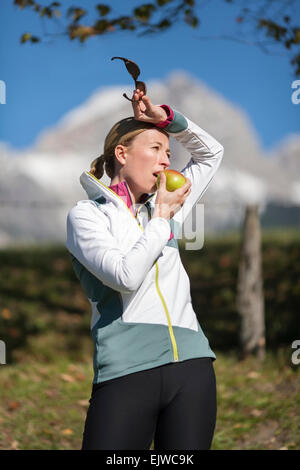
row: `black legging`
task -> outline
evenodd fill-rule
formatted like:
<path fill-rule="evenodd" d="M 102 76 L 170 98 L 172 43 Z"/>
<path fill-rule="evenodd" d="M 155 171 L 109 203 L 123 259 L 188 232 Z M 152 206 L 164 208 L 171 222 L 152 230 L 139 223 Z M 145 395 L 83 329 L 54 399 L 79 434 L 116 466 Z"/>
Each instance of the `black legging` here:
<path fill-rule="evenodd" d="M 134 373 L 93 385 L 92 394 L 86 419 L 83 437 L 82 450 L 98 449 L 105 450 L 149 450 L 153 437 L 155 450 L 206 450 L 210 449 L 215 427 L 217 406 L 216 401 L 216 382 L 212 359 L 207 357 L 194 359 L 173 363 Z"/>

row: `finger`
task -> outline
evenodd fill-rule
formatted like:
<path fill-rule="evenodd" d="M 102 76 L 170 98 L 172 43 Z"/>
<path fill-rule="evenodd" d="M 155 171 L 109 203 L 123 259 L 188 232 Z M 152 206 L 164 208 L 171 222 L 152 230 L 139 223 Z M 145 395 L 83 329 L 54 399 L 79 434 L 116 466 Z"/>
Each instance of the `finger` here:
<path fill-rule="evenodd" d="M 163 171 L 159 173 L 160 178 L 159 181 L 159 189 L 163 187 L 164 188 L 166 188 L 166 176 L 164 172 Z"/>
<path fill-rule="evenodd" d="M 186 182 L 182 187 L 182 189 L 186 190 L 185 191 L 189 189 L 191 186 L 191 182 L 189 178 L 186 178 Z"/>
<path fill-rule="evenodd" d="M 142 100 L 143 92 L 138 89 L 137 88 L 134 92 L 137 101 L 141 101 Z"/>
<path fill-rule="evenodd" d="M 180 196 L 184 196 L 189 192 L 191 191 L 191 186 L 187 181 L 182 187 L 176 190 Z"/>
<path fill-rule="evenodd" d="M 134 118 L 137 119 L 139 119 L 142 115 L 140 108 L 132 103 L 133 110 L 134 114 Z"/>
<path fill-rule="evenodd" d="M 145 110 L 146 112 L 146 107 L 142 100 L 141 99 L 141 92 L 137 90 L 135 90 L 133 94 L 133 99 L 134 101 L 132 103 L 134 114 L 135 119 L 137 119 L 145 121 L 149 119 L 145 115 L 144 117 Z"/>
<path fill-rule="evenodd" d="M 184 192 L 183 197 L 186 197 L 184 198 L 188 197 L 191 192 L 191 191 L 190 187 L 188 190 Z"/>
<path fill-rule="evenodd" d="M 140 101 L 135 101 L 132 103 L 134 112 L 135 112 L 135 117 L 137 116 L 140 118 L 144 118 L 141 120 L 146 121 L 151 120 L 151 118 L 146 115 L 145 116 L 146 108 L 146 107 L 142 100 L 138 100 Z"/>
<path fill-rule="evenodd" d="M 181 208 L 183 205 L 186 201 L 188 197 L 191 192 L 190 188 L 183 196 L 184 199 L 182 203 L 181 204 Z"/>
<path fill-rule="evenodd" d="M 146 95 L 142 95 L 142 101 L 145 106 L 147 111 L 151 111 L 153 107 L 153 105 L 150 100 L 148 96 Z"/>
<path fill-rule="evenodd" d="M 140 95 L 138 91 L 136 90 L 135 89 L 132 96 L 133 104 L 135 104 L 135 105 L 139 103 L 140 99 Z"/>
<path fill-rule="evenodd" d="M 133 93 L 132 100 L 133 98 L 133 104 L 138 105 L 139 99 L 139 93 L 135 90 Z"/>
<path fill-rule="evenodd" d="M 138 94 L 135 92 L 134 91 L 133 98 L 132 106 L 134 114 L 134 118 L 137 119 L 141 117 L 142 115 L 142 109 L 141 111 L 140 105 L 138 99 Z"/>

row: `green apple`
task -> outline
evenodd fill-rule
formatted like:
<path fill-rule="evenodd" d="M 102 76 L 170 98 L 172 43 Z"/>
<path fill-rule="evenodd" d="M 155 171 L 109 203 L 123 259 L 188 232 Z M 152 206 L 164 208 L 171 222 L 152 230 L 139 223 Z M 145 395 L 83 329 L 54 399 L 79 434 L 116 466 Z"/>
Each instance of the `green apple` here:
<path fill-rule="evenodd" d="M 169 169 L 170 170 L 164 170 L 164 172 L 166 176 L 166 187 L 167 191 L 172 192 L 181 187 L 186 183 L 186 180 L 184 176 L 179 172 L 178 171 Z M 160 175 L 159 173 L 157 178 L 156 185 L 158 189 L 159 187 Z"/>

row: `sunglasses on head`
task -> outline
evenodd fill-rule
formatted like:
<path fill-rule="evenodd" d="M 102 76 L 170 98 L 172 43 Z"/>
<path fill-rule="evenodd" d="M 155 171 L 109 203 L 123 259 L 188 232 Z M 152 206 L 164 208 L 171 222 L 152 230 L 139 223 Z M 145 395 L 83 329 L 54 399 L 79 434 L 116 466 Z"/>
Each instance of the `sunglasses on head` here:
<path fill-rule="evenodd" d="M 135 83 L 135 89 L 139 89 L 139 90 L 144 92 L 144 95 L 146 95 L 146 86 L 144 82 L 140 81 L 137 80 L 140 74 L 140 70 L 137 64 L 134 62 L 128 59 L 121 57 L 114 57 L 110 60 L 119 59 L 123 60 L 127 69 L 129 73 L 132 77 Z M 123 93 L 123 96 L 128 100 L 132 102 L 134 101 L 134 100 L 127 97 L 126 93 Z"/>

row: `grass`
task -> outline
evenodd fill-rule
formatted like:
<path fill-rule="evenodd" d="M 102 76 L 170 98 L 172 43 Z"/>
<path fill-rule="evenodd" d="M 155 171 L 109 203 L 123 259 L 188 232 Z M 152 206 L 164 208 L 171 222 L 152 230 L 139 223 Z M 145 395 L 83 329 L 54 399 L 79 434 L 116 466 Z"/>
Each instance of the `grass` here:
<path fill-rule="evenodd" d="M 219 409 L 213 449 L 295 449 L 300 447 L 300 429 L 298 417 L 300 409 L 300 369 L 292 368 L 289 363 L 289 350 L 282 350 L 276 355 L 268 353 L 266 359 L 263 363 L 258 363 L 254 356 L 240 362 L 236 360 L 234 356 L 226 357 L 222 356 L 215 369 L 218 383 L 218 401 Z"/>
<path fill-rule="evenodd" d="M 276 355 L 267 352 L 265 361 L 260 363 L 253 357 L 249 357 L 243 361 L 238 361 L 233 353 L 216 353 L 217 359 L 214 363 L 217 382 L 217 420 L 212 447 L 213 450 L 226 449 L 300 449 L 300 426 L 299 422 L 300 406 L 300 365 L 291 367 L 290 351 L 281 349 Z M 1 366 L 0 415 L 0 449 L 47 449 L 51 450 L 80 449 L 85 418 L 91 391 L 92 373 L 91 363 L 87 358 L 82 362 L 73 362 L 61 356 L 56 362 L 44 363 L 30 363 Z"/>
<path fill-rule="evenodd" d="M 0 449 L 48 449 L 52 450 L 61 449 L 76 449 L 80 448 L 82 429 L 88 403 L 90 389 L 91 367 L 89 363 L 74 364 L 62 358 L 55 363 L 48 364 L 42 363 L 19 364 L 2 366 L 1 371 L 1 404 L 0 421 L 1 425 L 0 438 Z"/>

